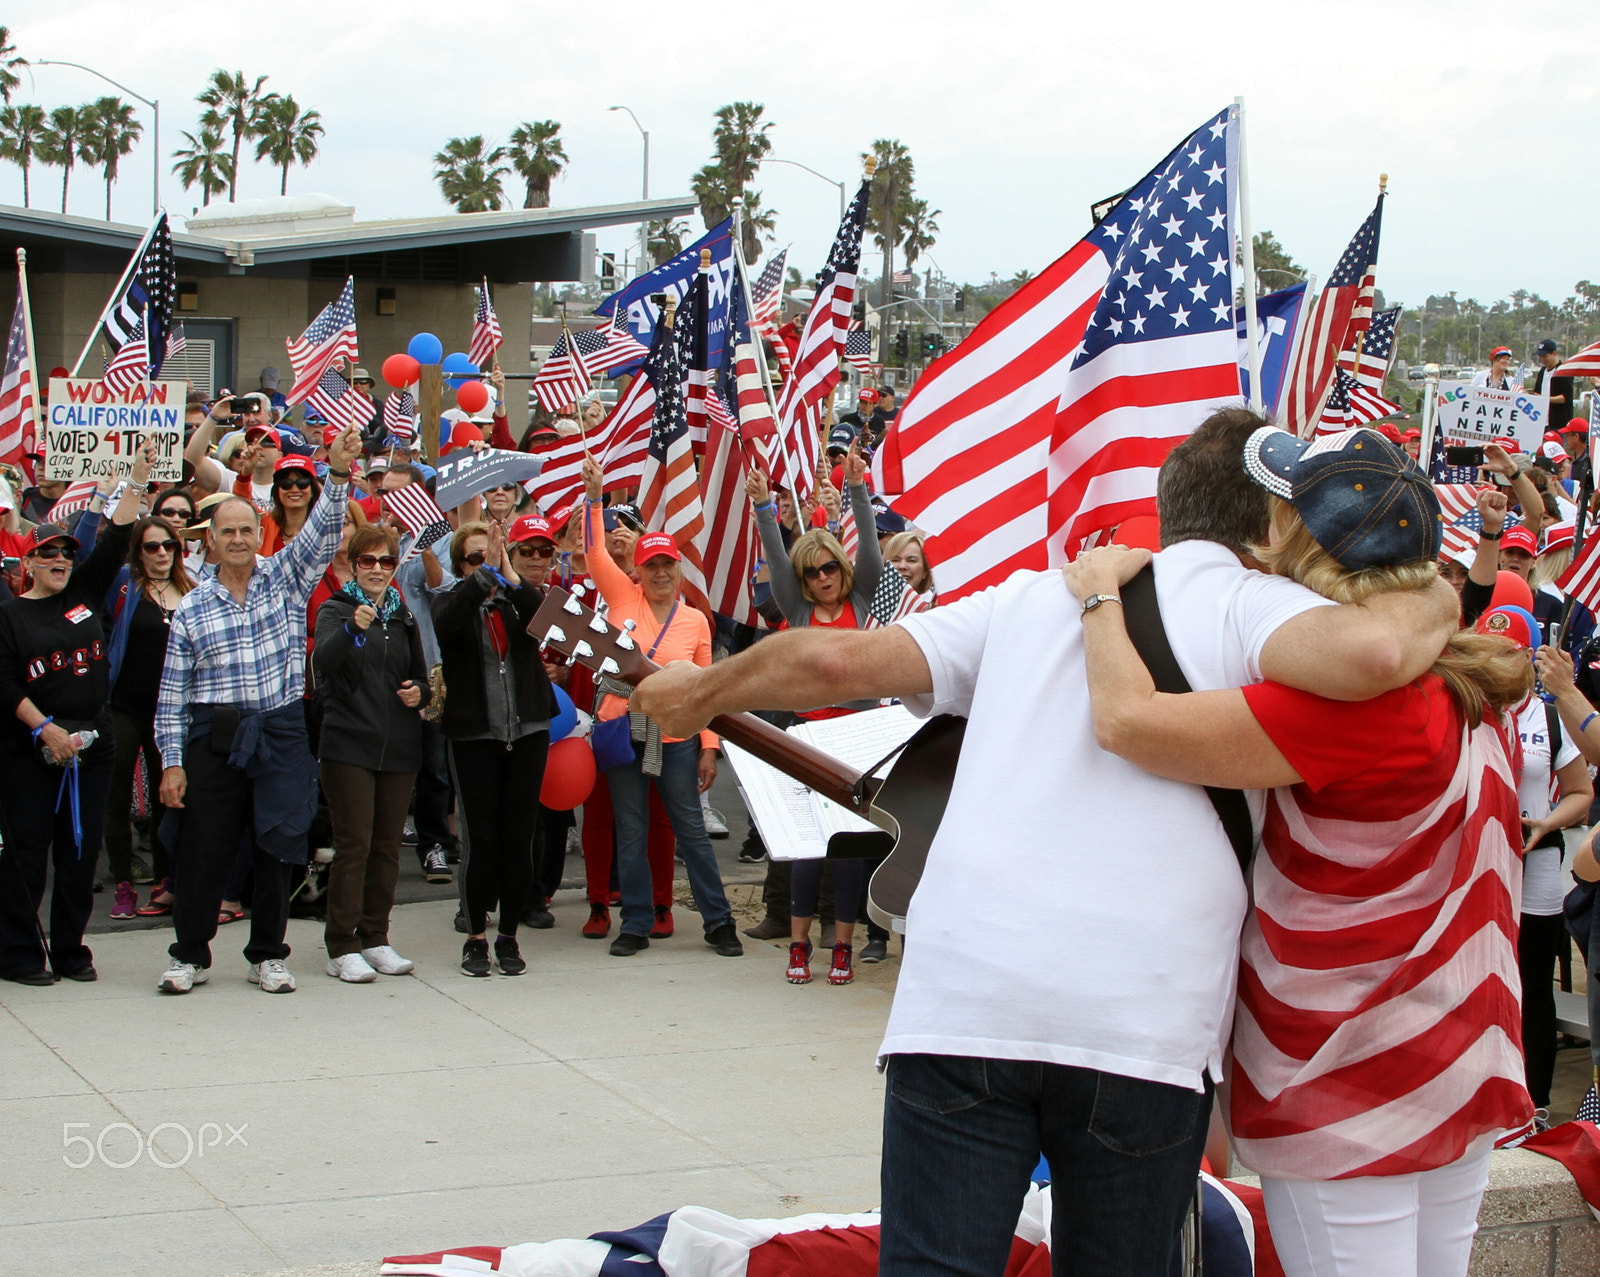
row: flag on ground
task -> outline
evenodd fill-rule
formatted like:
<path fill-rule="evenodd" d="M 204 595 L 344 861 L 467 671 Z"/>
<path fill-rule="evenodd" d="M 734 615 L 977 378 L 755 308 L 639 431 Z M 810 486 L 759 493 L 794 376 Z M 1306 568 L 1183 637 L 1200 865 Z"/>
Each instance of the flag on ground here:
<path fill-rule="evenodd" d="M 16 300 L 6 348 L 3 371 L 0 375 L 0 463 L 19 464 L 26 453 L 32 450 L 36 428 L 35 415 L 37 398 L 33 381 L 33 364 L 31 338 L 27 325 L 23 275 L 19 270 Z"/>
<path fill-rule="evenodd" d="M 392 393 L 385 399 L 383 411 L 383 426 L 386 436 L 400 447 L 409 447 L 416 434 L 416 411 L 415 400 L 408 390 Z"/>
<path fill-rule="evenodd" d="M 353 302 L 353 276 L 348 278 L 340 296 L 321 311 L 299 338 L 286 340 L 286 347 L 294 374 L 294 382 L 285 398 L 290 407 L 307 400 L 316 388 L 323 374 L 341 360 L 360 362 Z"/>
<path fill-rule="evenodd" d="M 474 317 L 468 355 L 472 362 L 486 370 L 503 342 L 502 331 L 493 307 L 486 277 L 478 293 L 478 304 Z"/>
<path fill-rule="evenodd" d="M 105 366 L 102 380 L 108 391 L 117 396 L 125 396 L 150 377 L 150 355 L 142 319 L 128 340 Z"/>
<path fill-rule="evenodd" d="M 157 378 L 167 354 L 167 338 L 175 300 L 176 266 L 167 214 L 163 212 L 157 218 L 127 277 L 121 293 L 115 296 L 104 324 L 104 331 L 112 347 L 120 352 L 128 345 L 142 321 L 149 354 L 147 377 Z"/>
<path fill-rule="evenodd" d="M 313 412 L 328 424 L 342 430 L 352 425 L 365 426 L 370 414 L 369 402 L 354 391 L 349 381 L 337 369 L 329 368 L 323 373 L 306 401 L 308 412 Z"/>
<path fill-rule="evenodd" d="M 1309 326 L 1290 373 L 1283 417 L 1284 428 L 1304 438 L 1311 433 L 1322 402 L 1332 381 L 1340 352 L 1353 348 L 1355 335 L 1370 324 L 1384 195 L 1380 193 L 1376 205 L 1343 253 L 1306 321 Z"/>
<path fill-rule="evenodd" d="M 381 500 L 401 524 L 416 536 L 405 555 L 409 558 L 436 543 L 449 533 L 450 527 L 447 517 L 421 483 L 413 483 L 383 494 Z"/>
<path fill-rule="evenodd" d="M 872 183 L 868 178 L 862 185 L 841 222 L 818 284 L 794 358 L 793 373 L 786 377 L 779 403 L 780 445 L 774 463 L 775 478 L 793 490 L 797 500 L 804 500 L 813 489 L 820 446 L 818 428 L 825 402 L 840 379 L 842 356 L 853 306 L 867 205 Z"/>

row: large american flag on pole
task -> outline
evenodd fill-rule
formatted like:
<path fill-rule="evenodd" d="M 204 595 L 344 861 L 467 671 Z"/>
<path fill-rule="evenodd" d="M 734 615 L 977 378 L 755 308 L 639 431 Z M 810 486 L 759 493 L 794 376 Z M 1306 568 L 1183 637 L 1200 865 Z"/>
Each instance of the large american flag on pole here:
<path fill-rule="evenodd" d="M 503 342 L 502 331 L 493 307 L 486 276 L 478 293 L 478 302 L 473 322 L 468 354 L 472 362 L 486 370 Z"/>
<path fill-rule="evenodd" d="M 317 387 L 323 374 L 342 360 L 358 363 L 359 355 L 353 298 L 353 275 L 347 279 L 339 297 L 323 309 L 299 338 L 286 340 L 286 347 L 294 374 L 294 381 L 286 396 L 288 407 L 306 401 Z"/>
<path fill-rule="evenodd" d="M 19 268 L 16 300 L 6 348 L 3 373 L 0 377 L 0 463 L 20 464 L 26 452 L 32 448 L 36 427 L 35 415 L 37 398 L 33 381 L 33 364 L 30 334 L 27 327 L 24 297 L 24 278 Z"/>
<path fill-rule="evenodd" d="M 706 523 L 703 563 L 708 598 L 714 612 L 751 626 L 760 622 L 753 605 L 749 581 L 756 555 L 756 538 L 752 508 L 744 490 L 745 477 L 755 453 L 745 445 L 741 425 L 724 412 L 709 414 L 706 446 L 701 471 L 701 497 Z M 753 359 L 752 342 L 746 319 L 740 262 L 735 259 L 725 354 L 722 362 L 724 391 L 730 391 L 743 417 L 746 376 L 750 378 L 765 417 L 767 436 L 771 431 L 771 416 Z M 721 397 L 714 388 L 711 397 L 721 403 Z"/>
<path fill-rule="evenodd" d="M 775 458 L 774 477 L 794 490 L 797 500 L 804 500 L 812 491 L 820 448 L 818 427 L 826 400 L 840 379 L 842 358 L 853 306 L 867 204 L 872 182 L 865 179 L 840 225 L 814 296 L 794 359 L 793 373 L 786 377 L 778 406 L 780 430 L 779 458 Z"/>
<path fill-rule="evenodd" d="M 1395 307 L 1375 315 L 1356 347 L 1341 353 L 1333 387 L 1330 391 L 1319 420 L 1318 434 L 1331 433 L 1366 424 L 1402 411 L 1399 405 L 1383 398 L 1382 391 L 1392 361 L 1396 329 L 1402 308 Z"/>
<path fill-rule="evenodd" d="M 706 328 L 709 316 L 708 271 L 703 268 L 696 275 L 666 341 L 658 342 L 643 367 L 655 389 L 653 420 L 637 503 L 647 529 L 672 535 L 682 555 L 683 594 L 690 603 L 709 613 L 701 548 L 704 519 L 685 398 L 686 368 L 698 360 L 708 364 Z"/>
<path fill-rule="evenodd" d="M 126 348 L 142 324 L 148 355 L 147 370 L 138 380 L 157 378 L 168 351 L 167 338 L 175 299 L 176 266 L 167 214 L 163 212 L 157 217 L 121 292 L 113 301 L 105 320 L 104 331 L 112 346 L 120 352 Z"/>
<path fill-rule="evenodd" d="M 1340 354 L 1354 347 L 1356 335 L 1370 326 L 1384 194 L 1380 193 L 1375 207 L 1353 237 L 1319 295 L 1306 322 L 1307 328 L 1287 380 L 1283 427 L 1302 437 L 1309 437 L 1316 424 L 1321 404 L 1332 383 Z"/>

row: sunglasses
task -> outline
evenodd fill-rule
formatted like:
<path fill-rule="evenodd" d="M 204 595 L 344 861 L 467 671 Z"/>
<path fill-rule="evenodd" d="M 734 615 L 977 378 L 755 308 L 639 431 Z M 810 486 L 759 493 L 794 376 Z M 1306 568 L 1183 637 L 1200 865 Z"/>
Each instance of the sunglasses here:
<path fill-rule="evenodd" d="M 305 490 L 313 488 L 313 482 L 308 478 L 301 479 L 280 480 L 277 485 L 280 490 L 286 489 Z"/>
<path fill-rule="evenodd" d="M 486 561 L 486 555 L 482 552 L 474 552 L 464 556 L 463 562 L 467 565 L 474 567 L 480 566 Z"/>
<path fill-rule="evenodd" d="M 47 544 L 37 548 L 32 552 L 33 556 L 41 560 L 53 560 L 57 558 L 63 558 L 70 562 L 74 560 L 76 551 L 71 547 L 52 544 Z"/>
<path fill-rule="evenodd" d="M 841 563 L 835 559 L 831 559 L 818 566 L 807 567 L 803 571 L 804 579 L 808 581 L 814 580 L 823 575 L 835 575 L 841 571 Z"/>
<path fill-rule="evenodd" d="M 518 490 L 519 485 L 515 483 L 507 483 L 496 485 L 488 489 L 489 492 L 514 492 Z"/>
<path fill-rule="evenodd" d="M 154 517 L 161 519 L 174 518 L 180 519 L 187 523 L 192 523 L 196 517 L 194 510 L 182 510 L 172 507 L 167 507 L 155 513 Z"/>
<path fill-rule="evenodd" d="M 149 554 L 164 552 L 173 554 L 178 548 L 178 541 L 171 539 L 161 541 L 143 542 L 140 547 L 142 552 Z"/>
<path fill-rule="evenodd" d="M 520 544 L 513 547 L 513 554 L 525 555 L 545 559 L 553 558 L 556 551 L 554 545 L 538 546 L 530 544 Z"/>
<path fill-rule="evenodd" d="M 364 570 L 370 570 L 374 568 L 381 568 L 387 572 L 397 568 L 399 561 L 398 556 L 387 554 L 380 556 L 369 554 L 357 555 L 354 561 L 357 568 Z"/>

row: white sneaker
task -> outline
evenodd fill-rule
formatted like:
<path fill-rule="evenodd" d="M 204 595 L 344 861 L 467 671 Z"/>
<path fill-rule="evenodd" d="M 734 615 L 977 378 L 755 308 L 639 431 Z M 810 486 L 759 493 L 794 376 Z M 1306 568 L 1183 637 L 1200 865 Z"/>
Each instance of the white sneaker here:
<path fill-rule="evenodd" d="M 163 993 L 176 994 L 188 993 L 196 985 L 206 983 L 209 978 L 209 972 L 207 968 L 173 959 L 158 984 L 158 990 Z"/>
<path fill-rule="evenodd" d="M 408 974 L 414 970 L 414 962 L 399 955 L 390 945 L 383 945 L 362 950 L 360 956 L 377 972 L 385 975 L 396 976 Z"/>
<path fill-rule="evenodd" d="M 326 969 L 328 974 L 348 983 L 365 983 L 374 981 L 377 977 L 377 972 L 361 954 L 347 954 L 329 960 Z"/>
<path fill-rule="evenodd" d="M 707 835 L 712 838 L 725 838 L 729 836 L 729 830 L 721 814 L 709 805 L 708 795 L 702 793 L 700 796 L 703 821 Z"/>
<path fill-rule="evenodd" d="M 264 993 L 290 993 L 296 990 L 296 981 L 282 960 L 268 960 L 259 964 L 250 964 L 247 977 L 250 982 L 257 984 Z"/>

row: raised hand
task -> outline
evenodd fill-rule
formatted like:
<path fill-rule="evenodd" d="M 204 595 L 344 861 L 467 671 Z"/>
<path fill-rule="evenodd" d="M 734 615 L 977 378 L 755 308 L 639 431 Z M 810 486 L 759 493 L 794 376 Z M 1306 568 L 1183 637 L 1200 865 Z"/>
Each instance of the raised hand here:
<path fill-rule="evenodd" d="M 745 492 L 754 505 L 763 505 L 770 501 L 771 497 L 770 488 L 766 477 L 757 466 L 752 465 L 747 473 L 745 481 Z"/>
<path fill-rule="evenodd" d="M 596 501 L 601 498 L 603 482 L 603 472 L 599 464 L 592 455 L 586 454 L 582 464 L 582 471 L 586 495 L 589 500 Z"/>

